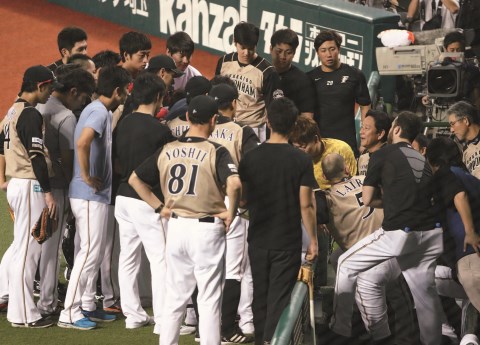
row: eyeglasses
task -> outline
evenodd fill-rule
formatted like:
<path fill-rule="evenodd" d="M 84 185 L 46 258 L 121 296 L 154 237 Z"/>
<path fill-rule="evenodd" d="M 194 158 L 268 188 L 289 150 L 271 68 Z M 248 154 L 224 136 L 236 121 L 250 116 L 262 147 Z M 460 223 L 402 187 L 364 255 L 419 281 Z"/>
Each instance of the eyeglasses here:
<path fill-rule="evenodd" d="M 449 126 L 452 127 L 458 122 L 464 119 L 466 117 L 460 117 L 462 118 L 458 118 L 457 120 L 450 122 L 449 121 Z"/>

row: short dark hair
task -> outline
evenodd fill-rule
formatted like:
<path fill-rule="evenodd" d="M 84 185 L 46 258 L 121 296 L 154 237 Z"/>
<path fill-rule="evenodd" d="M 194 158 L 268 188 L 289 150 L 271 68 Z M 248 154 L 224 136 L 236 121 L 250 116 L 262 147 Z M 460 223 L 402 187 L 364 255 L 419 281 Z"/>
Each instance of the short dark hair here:
<path fill-rule="evenodd" d="M 72 88 L 76 88 L 79 93 L 87 93 L 90 97 L 95 90 L 95 81 L 92 74 L 83 69 L 80 65 L 76 64 L 66 64 L 59 67 L 56 71 L 57 77 L 57 81 L 63 85 L 63 87 L 59 89 L 56 89 L 56 91 L 61 93 L 65 93 L 72 89 Z"/>
<path fill-rule="evenodd" d="M 423 133 L 421 133 L 417 135 L 414 140 L 415 141 L 417 142 L 420 149 L 427 148 L 428 144 L 430 143 L 430 139 L 426 137 Z"/>
<path fill-rule="evenodd" d="M 77 64 L 81 66 L 83 68 L 87 68 L 88 66 L 88 62 L 91 61 L 93 62 L 91 58 L 87 55 L 83 54 L 75 54 L 71 56 L 70 56 L 67 61 L 68 64 Z"/>
<path fill-rule="evenodd" d="M 156 101 L 159 96 L 164 97 L 166 88 L 164 81 L 159 77 L 151 73 L 145 72 L 141 72 L 135 79 L 133 83 L 132 96 L 132 100 L 134 105 L 138 106 L 144 104 L 150 104 Z"/>
<path fill-rule="evenodd" d="M 418 116 L 412 112 L 408 111 L 402 111 L 395 120 L 395 127 L 397 126 L 401 128 L 401 133 L 400 137 L 406 139 L 411 143 L 415 138 L 422 130 L 424 126 L 422 121 L 419 116 Z"/>
<path fill-rule="evenodd" d="M 132 55 L 142 50 L 150 50 L 152 46 L 150 39 L 144 34 L 139 32 L 131 31 L 122 35 L 119 41 L 119 46 L 121 58 L 124 63 L 125 61 L 125 54 Z"/>
<path fill-rule="evenodd" d="M 233 88 L 237 89 L 237 87 L 235 83 L 229 76 L 223 75 L 216 75 L 210 80 L 212 87 L 212 88 L 217 85 L 222 84 L 226 84 L 233 87 Z M 231 102 L 223 102 L 218 105 L 218 106 L 220 110 L 224 110 L 226 109 L 231 110 L 233 109 L 232 104 Z"/>
<path fill-rule="evenodd" d="M 452 140 L 446 137 L 436 137 L 428 144 L 426 152 L 426 157 L 429 162 L 433 166 L 442 167 L 459 166 L 464 167 L 462 160 L 462 154 L 459 148 L 456 143 Z"/>
<path fill-rule="evenodd" d="M 102 69 L 99 74 L 98 80 L 97 91 L 98 95 L 102 95 L 109 98 L 112 97 L 114 90 L 117 88 L 123 89 L 131 82 L 131 78 L 129 73 L 123 68 L 119 66 L 109 66 Z"/>
<path fill-rule="evenodd" d="M 472 123 L 478 124 L 479 122 L 477 109 L 471 104 L 468 102 L 464 101 L 460 101 L 455 103 L 448 109 L 447 110 L 447 115 L 455 115 L 457 119 L 460 118 L 466 118 L 469 120 L 470 124 L 474 124 Z"/>
<path fill-rule="evenodd" d="M 110 50 L 102 50 L 93 56 L 92 59 L 95 64 L 96 69 L 102 68 L 108 66 L 115 66 L 119 64 L 121 60 L 121 58 L 120 54 Z"/>
<path fill-rule="evenodd" d="M 380 140 L 382 142 L 386 142 L 387 140 L 389 131 L 391 127 L 391 121 L 388 115 L 384 112 L 380 110 L 373 109 L 369 109 L 367 112 L 365 117 L 372 117 L 374 121 L 375 127 L 377 131 L 377 133 L 380 133 L 384 129 L 385 133 Z"/>
<path fill-rule="evenodd" d="M 234 42 L 247 47 L 253 47 L 257 46 L 259 38 L 259 28 L 253 24 L 245 22 L 241 22 L 235 26 L 234 31 Z"/>
<path fill-rule="evenodd" d="M 457 42 L 461 44 L 462 50 L 465 50 L 466 42 L 465 38 L 463 34 L 463 33 L 456 31 L 447 34 L 444 38 L 443 45 L 445 49 L 451 44 Z"/>
<path fill-rule="evenodd" d="M 299 112 L 293 101 L 285 97 L 281 97 L 273 100 L 269 105 L 267 111 L 267 115 L 268 121 L 273 132 L 286 136 L 290 134 L 295 125 Z"/>
<path fill-rule="evenodd" d="M 70 52 L 75 45 L 75 43 L 88 39 L 86 32 L 82 29 L 78 27 L 70 26 L 71 27 L 66 27 L 61 30 L 58 34 L 57 39 L 58 48 L 60 52 L 65 48 Z"/>
<path fill-rule="evenodd" d="M 175 53 L 179 52 L 189 57 L 194 53 L 194 43 L 190 36 L 185 32 L 181 31 L 175 33 L 168 38 L 166 44 L 167 48 L 171 54 L 175 54 Z"/>
<path fill-rule="evenodd" d="M 324 30 L 326 31 L 321 31 L 317 36 L 314 41 L 314 47 L 317 52 L 319 48 L 324 42 L 329 41 L 335 41 L 336 44 L 339 49 L 342 43 L 342 38 L 336 31 L 332 30 Z"/>
<path fill-rule="evenodd" d="M 272 48 L 276 46 L 278 44 L 286 44 L 290 45 L 293 49 L 294 50 L 296 50 L 299 44 L 299 41 L 297 33 L 290 29 L 286 28 L 287 29 L 281 29 L 274 32 L 272 36 L 270 41 Z"/>
<path fill-rule="evenodd" d="M 321 137 L 318 125 L 314 119 L 307 115 L 300 115 L 297 119 L 296 123 L 293 130 L 290 134 L 290 141 L 294 143 L 299 143 L 297 144 L 305 145 L 314 142 L 316 138 L 321 139 Z"/>

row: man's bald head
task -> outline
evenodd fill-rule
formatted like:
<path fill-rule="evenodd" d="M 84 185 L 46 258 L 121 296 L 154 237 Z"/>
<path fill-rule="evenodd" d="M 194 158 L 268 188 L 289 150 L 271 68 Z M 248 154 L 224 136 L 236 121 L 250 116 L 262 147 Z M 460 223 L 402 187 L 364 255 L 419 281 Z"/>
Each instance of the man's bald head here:
<path fill-rule="evenodd" d="M 345 177 L 346 173 L 345 172 L 345 162 L 344 157 L 336 153 L 332 153 L 325 156 L 322 160 L 322 167 L 323 173 L 326 179 L 330 181 L 336 180 Z"/>

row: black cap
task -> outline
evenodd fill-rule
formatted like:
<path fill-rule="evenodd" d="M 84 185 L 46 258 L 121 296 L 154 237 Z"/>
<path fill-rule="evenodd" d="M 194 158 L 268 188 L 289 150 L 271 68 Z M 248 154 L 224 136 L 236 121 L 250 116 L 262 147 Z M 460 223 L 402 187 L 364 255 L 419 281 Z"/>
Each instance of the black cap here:
<path fill-rule="evenodd" d="M 213 97 L 217 102 L 219 104 L 226 103 L 230 103 L 234 100 L 238 98 L 238 90 L 234 87 L 230 85 L 225 83 L 222 83 L 217 85 L 213 86 L 209 93 L 209 96 Z"/>
<path fill-rule="evenodd" d="M 26 82 L 40 83 L 43 84 L 52 83 L 53 87 L 58 89 L 64 86 L 58 82 L 54 74 L 51 70 L 44 66 L 40 65 L 36 65 L 28 68 L 24 74 L 23 81 Z"/>
<path fill-rule="evenodd" d="M 149 61 L 147 69 L 148 71 L 155 70 L 159 70 L 163 68 L 169 71 L 175 72 L 174 73 L 174 78 L 176 78 L 183 75 L 185 73 L 177 69 L 177 68 L 174 61 L 171 57 L 167 55 L 162 54 L 151 58 Z"/>
<path fill-rule="evenodd" d="M 218 107 L 216 101 L 212 97 L 205 95 L 200 95 L 193 98 L 190 102 L 188 108 L 188 113 L 190 121 L 194 123 L 208 123 L 212 117 L 218 113 Z"/>
<path fill-rule="evenodd" d="M 200 95 L 204 95 L 208 94 L 212 87 L 210 81 L 206 78 L 202 76 L 194 76 L 188 80 L 185 86 L 186 97 L 187 99 L 187 103 L 195 97 Z"/>

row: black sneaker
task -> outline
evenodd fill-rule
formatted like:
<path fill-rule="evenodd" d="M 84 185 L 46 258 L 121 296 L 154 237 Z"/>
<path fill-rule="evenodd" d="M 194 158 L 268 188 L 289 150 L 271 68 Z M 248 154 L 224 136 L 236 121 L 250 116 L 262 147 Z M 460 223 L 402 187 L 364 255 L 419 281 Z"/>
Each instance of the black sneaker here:
<path fill-rule="evenodd" d="M 194 337 L 195 342 L 199 343 L 200 341 L 200 336 L 198 326 L 195 333 L 195 339 Z"/>
<path fill-rule="evenodd" d="M 248 336 L 243 333 L 240 329 L 236 329 L 230 336 L 222 336 L 221 339 L 221 343 L 222 345 L 233 344 L 241 344 L 250 343 L 254 340 L 252 336 Z"/>
<path fill-rule="evenodd" d="M 51 319 L 50 317 L 42 317 L 42 318 L 34 322 L 26 324 L 24 323 L 11 323 L 12 327 L 19 328 L 46 328 L 52 326 L 54 323 Z"/>

